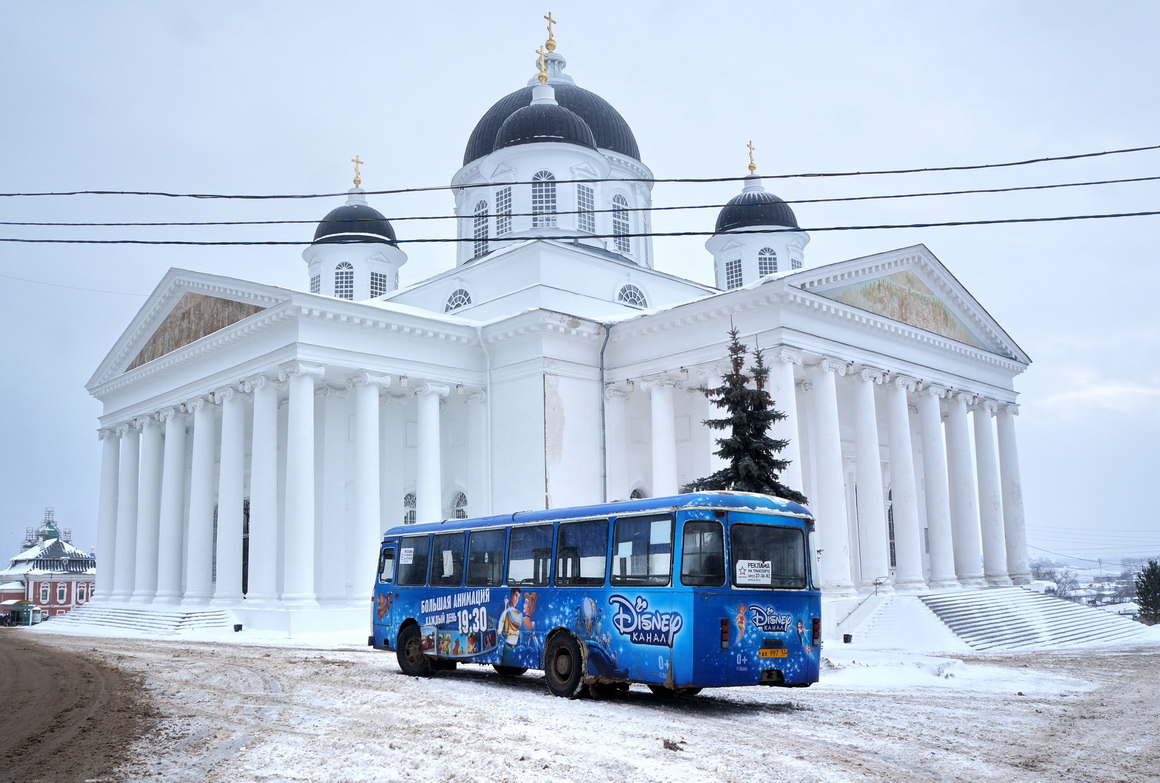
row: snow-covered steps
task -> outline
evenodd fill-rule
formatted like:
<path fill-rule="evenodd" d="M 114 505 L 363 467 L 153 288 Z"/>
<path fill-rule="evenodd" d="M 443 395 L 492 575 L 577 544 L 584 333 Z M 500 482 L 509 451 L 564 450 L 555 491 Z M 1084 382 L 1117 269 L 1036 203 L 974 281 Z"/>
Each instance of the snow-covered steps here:
<path fill-rule="evenodd" d="M 51 620 L 52 626 L 60 628 L 69 627 L 81 632 L 83 627 L 112 628 L 164 635 L 179 634 L 186 631 L 211 628 L 232 629 L 238 621 L 232 611 L 217 609 L 191 610 L 148 608 L 88 604 Z"/>
<path fill-rule="evenodd" d="M 961 639 L 976 650 L 1078 645 L 1099 642 L 1106 644 L 1130 641 L 1146 634 L 1145 626 L 1128 619 L 1052 596 L 1039 594 L 1019 587 L 1008 587 L 940 593 L 921 596 L 920 600 Z"/>

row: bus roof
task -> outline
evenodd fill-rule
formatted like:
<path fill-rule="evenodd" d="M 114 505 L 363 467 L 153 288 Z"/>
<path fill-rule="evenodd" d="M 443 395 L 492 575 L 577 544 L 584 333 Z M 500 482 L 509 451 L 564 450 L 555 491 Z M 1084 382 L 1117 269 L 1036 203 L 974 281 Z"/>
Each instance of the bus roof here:
<path fill-rule="evenodd" d="M 813 516 L 805 506 L 780 498 L 754 493 L 723 491 L 708 493 L 698 493 L 612 502 L 593 505 L 523 512 L 466 519 L 450 519 L 439 522 L 396 526 L 384 532 L 384 538 L 407 534 L 492 527 L 516 523 L 547 521 L 597 516 L 612 516 L 644 511 L 698 508 L 708 508 L 769 513 L 812 520 Z"/>

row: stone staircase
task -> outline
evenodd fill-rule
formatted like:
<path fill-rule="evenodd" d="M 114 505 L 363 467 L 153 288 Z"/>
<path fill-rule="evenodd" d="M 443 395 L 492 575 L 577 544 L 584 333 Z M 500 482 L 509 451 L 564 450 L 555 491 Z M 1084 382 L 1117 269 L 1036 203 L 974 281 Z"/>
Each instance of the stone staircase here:
<path fill-rule="evenodd" d="M 232 630 L 239 621 L 230 610 L 215 609 L 189 610 L 143 607 L 132 607 L 95 604 L 88 604 L 51 620 L 51 627 L 63 630 L 67 628 L 81 634 L 86 627 L 127 630 L 160 635 L 174 635 L 196 630 L 209 629 L 219 629 Z"/>
<path fill-rule="evenodd" d="M 1112 644 L 1133 640 L 1146 634 L 1146 627 L 1129 619 L 1053 596 L 1041 594 L 1018 587 L 1011 587 L 928 595 L 921 598 L 922 602 L 960 638 L 976 650 L 1001 649 L 1017 649 L 1033 647 L 1078 645 L 1098 642 Z"/>

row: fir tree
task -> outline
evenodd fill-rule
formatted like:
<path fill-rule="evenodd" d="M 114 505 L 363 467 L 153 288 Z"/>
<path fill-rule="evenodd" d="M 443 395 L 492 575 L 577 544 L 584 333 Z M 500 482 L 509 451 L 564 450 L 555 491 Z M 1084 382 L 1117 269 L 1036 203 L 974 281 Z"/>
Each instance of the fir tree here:
<path fill-rule="evenodd" d="M 1160 624 L 1160 564 L 1155 560 L 1149 560 L 1147 564 L 1135 578 L 1135 584 L 1137 599 L 1140 609 L 1139 613 L 1141 621 L 1149 625 Z"/>
<path fill-rule="evenodd" d="M 767 494 L 800 503 L 806 503 L 805 495 L 780 483 L 779 476 L 790 464 L 776 455 L 785 447 L 788 441 L 771 439 L 767 433 L 773 424 L 785 418 L 783 413 L 775 409 L 774 402 L 766 389 L 769 371 L 760 349 L 755 350 L 753 367 L 748 373 L 744 366 L 749 347 L 740 342 L 737 328 L 731 328 L 729 351 L 731 368 L 719 387 L 699 389 L 713 404 L 727 413 L 725 417 L 702 422 L 711 429 L 730 432 L 728 436 L 715 439 L 719 447 L 716 453 L 728 464 L 717 472 L 689 483 L 683 491 L 705 491 L 732 490 Z"/>

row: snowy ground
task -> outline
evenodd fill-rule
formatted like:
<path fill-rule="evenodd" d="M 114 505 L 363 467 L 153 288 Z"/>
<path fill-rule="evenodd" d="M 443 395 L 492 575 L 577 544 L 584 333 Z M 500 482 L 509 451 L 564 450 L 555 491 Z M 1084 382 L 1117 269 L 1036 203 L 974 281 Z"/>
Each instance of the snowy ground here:
<path fill-rule="evenodd" d="M 365 648 L 365 640 L 328 636 L 288 639 L 248 632 L 175 639 L 67 636 L 52 632 L 51 623 L 33 631 L 41 641 L 93 655 L 139 676 L 162 719 L 138 744 L 118 780 L 211 781 L 572 781 L 576 780 L 689 781 L 1155 781 L 1160 762 L 1160 632 L 1131 648 L 1000 654 L 899 652 L 828 643 L 821 683 L 805 690 L 746 688 L 708 690 L 696 697 L 661 700 L 640 686 L 605 700 L 563 700 L 549 695 L 538 672 L 504 679 L 485 667 L 469 666 L 425 680 L 401 676 L 392 654 Z"/>

